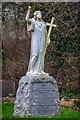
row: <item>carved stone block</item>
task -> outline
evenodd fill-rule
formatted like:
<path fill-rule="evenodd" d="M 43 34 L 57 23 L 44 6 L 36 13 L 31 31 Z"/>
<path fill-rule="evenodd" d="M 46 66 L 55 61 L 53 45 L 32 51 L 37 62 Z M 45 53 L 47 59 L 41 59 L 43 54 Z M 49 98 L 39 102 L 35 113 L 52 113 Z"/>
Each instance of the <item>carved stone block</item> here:
<path fill-rule="evenodd" d="M 35 75 L 27 74 L 26 76 L 22 77 L 19 83 L 19 87 L 17 91 L 16 99 L 14 109 L 14 116 L 23 116 L 21 117 L 25 116 L 26 117 L 30 115 L 33 116 L 43 116 L 54 115 L 52 116 L 59 114 L 60 114 L 60 103 L 58 89 L 56 81 L 52 76 L 46 75 L 43 77 L 40 75 Z"/>

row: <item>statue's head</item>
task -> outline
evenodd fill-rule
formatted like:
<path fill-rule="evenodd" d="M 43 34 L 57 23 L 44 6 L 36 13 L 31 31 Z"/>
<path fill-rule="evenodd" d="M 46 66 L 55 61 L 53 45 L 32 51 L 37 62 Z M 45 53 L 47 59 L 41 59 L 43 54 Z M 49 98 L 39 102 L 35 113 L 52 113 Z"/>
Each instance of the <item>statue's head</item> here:
<path fill-rule="evenodd" d="M 37 20 L 36 12 L 34 12 L 34 19 Z"/>
<path fill-rule="evenodd" d="M 33 13 L 35 14 L 34 15 L 35 17 L 41 19 L 39 18 L 43 18 L 42 17 L 41 11 L 37 11 Z"/>

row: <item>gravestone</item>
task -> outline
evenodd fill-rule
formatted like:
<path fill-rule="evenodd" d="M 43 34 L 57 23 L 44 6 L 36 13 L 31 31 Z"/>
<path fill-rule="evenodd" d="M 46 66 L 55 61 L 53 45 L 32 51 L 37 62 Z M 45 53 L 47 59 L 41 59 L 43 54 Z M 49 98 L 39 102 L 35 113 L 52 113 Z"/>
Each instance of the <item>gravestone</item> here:
<path fill-rule="evenodd" d="M 5 97 L 9 95 L 9 93 L 10 93 L 14 94 L 15 92 L 15 82 L 11 80 L 12 81 L 8 80 L 5 80 L 7 81 L 2 80 L 1 82 L 0 80 L 0 84 L 2 84 L 2 97 Z"/>
<path fill-rule="evenodd" d="M 53 77 L 48 75 L 42 76 L 38 74 L 37 75 L 27 74 L 26 76 L 22 77 L 19 83 L 19 87 L 17 91 L 16 99 L 14 109 L 14 116 L 19 116 L 24 117 L 24 116 L 26 117 L 30 115 L 33 116 L 40 116 L 55 115 L 60 114 L 60 103 L 58 90 L 56 81 Z"/>

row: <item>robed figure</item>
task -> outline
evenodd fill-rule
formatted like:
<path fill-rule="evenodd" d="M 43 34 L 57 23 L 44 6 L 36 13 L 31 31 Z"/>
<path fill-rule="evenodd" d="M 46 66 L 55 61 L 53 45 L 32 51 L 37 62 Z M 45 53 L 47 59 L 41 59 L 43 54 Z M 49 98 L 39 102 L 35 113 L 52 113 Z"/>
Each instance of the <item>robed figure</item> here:
<path fill-rule="evenodd" d="M 29 20 L 30 8 L 29 6 L 28 11 L 28 12 L 26 16 L 27 26 L 28 31 L 31 31 L 32 35 L 31 42 L 31 49 L 30 60 L 28 68 L 28 72 L 33 73 L 40 73 L 45 74 L 44 69 L 44 61 L 45 53 L 47 45 L 49 45 L 50 41 L 50 39 L 47 34 L 46 25 L 46 24 L 42 19 L 42 15 L 40 11 L 38 11 L 34 12 L 34 18 L 30 19 Z"/>
<path fill-rule="evenodd" d="M 28 72 L 35 73 L 43 73 L 44 71 L 44 58 L 45 54 L 44 56 L 44 51 L 46 43 L 47 42 L 48 45 L 50 40 L 48 41 L 46 41 L 47 39 L 47 33 L 46 26 L 45 22 L 41 19 L 42 17 L 41 13 L 40 11 L 36 11 L 34 14 L 34 18 L 28 20 L 27 23 L 27 27 L 28 31 L 31 31 L 32 32 L 31 45 L 31 49 L 30 60 L 28 68 Z"/>

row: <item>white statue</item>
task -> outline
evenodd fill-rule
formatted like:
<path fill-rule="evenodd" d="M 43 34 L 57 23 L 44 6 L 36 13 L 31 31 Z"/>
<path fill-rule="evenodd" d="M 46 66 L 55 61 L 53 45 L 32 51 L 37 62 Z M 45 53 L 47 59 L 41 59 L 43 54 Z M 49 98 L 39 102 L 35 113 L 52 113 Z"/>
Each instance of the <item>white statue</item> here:
<path fill-rule="evenodd" d="M 29 20 L 30 11 L 31 7 L 29 5 L 27 16 L 26 14 L 27 27 L 28 31 L 31 31 L 32 32 L 31 47 L 30 62 L 29 61 L 28 72 L 35 74 L 33 73 L 37 74 L 35 73 L 46 74 L 44 71 L 44 59 L 46 51 L 46 49 L 50 42 L 50 35 L 52 27 L 56 27 L 56 25 L 53 25 L 54 18 L 52 18 L 51 24 L 47 23 L 46 23 L 42 20 L 42 16 L 40 11 L 38 11 L 34 12 L 34 18 L 30 19 Z M 48 33 L 47 32 L 46 27 L 47 25 L 50 26 Z"/>

